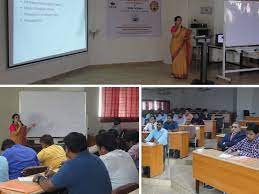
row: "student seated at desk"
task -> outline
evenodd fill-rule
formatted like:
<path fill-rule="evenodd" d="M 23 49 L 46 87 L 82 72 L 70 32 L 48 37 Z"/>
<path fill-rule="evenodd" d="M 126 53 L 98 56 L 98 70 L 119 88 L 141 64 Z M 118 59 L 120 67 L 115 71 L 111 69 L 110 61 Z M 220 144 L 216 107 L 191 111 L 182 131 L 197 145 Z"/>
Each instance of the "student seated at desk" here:
<path fill-rule="evenodd" d="M 21 176 L 21 173 L 25 168 L 30 167 L 37 166 L 40 164 L 39 163 L 36 152 L 32 149 L 24 146 L 23 145 L 15 144 L 15 142 L 10 139 L 6 139 L 2 144 L 2 148 L 1 149 L 3 152 L 2 156 L 3 156 L 7 159 L 9 167 L 9 180 L 16 179 Z"/>
<path fill-rule="evenodd" d="M 205 120 L 211 120 L 211 115 L 208 113 L 207 109 L 203 109 L 201 114 L 200 115 L 200 119 Z"/>
<path fill-rule="evenodd" d="M 223 138 L 221 142 L 218 143 L 218 147 L 222 149 L 222 151 L 224 151 L 241 141 L 245 138 L 246 138 L 246 132 L 240 128 L 239 123 L 236 122 L 232 124 L 232 131 L 230 133 L 226 134 L 224 138 Z"/>
<path fill-rule="evenodd" d="M 186 121 L 185 115 L 182 115 L 184 114 L 180 112 L 177 117 L 176 120 L 176 121 L 178 124 L 179 125 L 185 125 Z"/>
<path fill-rule="evenodd" d="M 158 123 L 157 121 L 157 128 L 149 134 L 147 138 L 143 140 L 146 144 L 146 142 L 151 142 L 153 139 L 156 144 L 162 144 L 164 148 L 164 152 L 163 156 L 164 160 L 165 160 L 167 148 L 168 142 L 168 131 L 166 129 L 162 128 L 163 124 L 160 120 Z"/>
<path fill-rule="evenodd" d="M 156 120 L 155 116 L 151 116 L 149 120 L 149 123 L 145 126 L 143 130 L 146 131 L 151 131 L 155 130 L 156 126 Z"/>
<path fill-rule="evenodd" d="M 96 193 L 101 194 L 112 194 L 112 189 L 111 184 L 108 172 L 104 164 L 99 157 L 89 153 L 87 149 L 87 142 L 86 137 L 82 134 L 73 132 L 64 137 L 65 149 L 68 160 L 62 166 L 57 173 L 49 170 L 46 174 L 46 178 L 39 174 L 34 176 L 33 181 L 39 184 L 44 191 L 48 192 L 52 192 L 64 188 L 68 190 L 68 194 L 92 194 Z"/>
<path fill-rule="evenodd" d="M 128 149 L 128 152 L 131 156 L 134 161 L 137 168 L 138 170 L 139 168 L 139 132 L 137 131 L 136 131 L 129 133 L 125 134 L 126 145 Z"/>
<path fill-rule="evenodd" d="M 249 125 L 247 129 L 247 137 L 238 143 L 227 150 L 226 153 L 241 156 L 245 156 L 253 158 L 259 158 L 259 126 L 257 125 Z"/>
<path fill-rule="evenodd" d="M 57 145 L 54 144 L 54 141 L 52 136 L 50 135 L 43 135 L 40 139 L 40 143 L 43 149 L 39 152 L 37 156 L 39 161 L 40 161 L 41 165 L 46 166 L 53 170 L 58 168 L 67 160 L 65 151 L 64 150 L 61 146 Z"/>
<path fill-rule="evenodd" d="M 201 119 L 197 113 L 196 112 L 193 116 L 192 121 L 191 119 L 191 124 L 194 125 L 204 125 L 204 121 Z"/>
<path fill-rule="evenodd" d="M 167 117 L 167 121 L 164 123 L 163 128 L 169 131 L 174 131 L 172 132 L 178 131 L 178 127 L 179 129 L 178 124 L 178 123 L 173 120 L 173 116 L 172 115 L 168 115 Z"/>
<path fill-rule="evenodd" d="M 112 128 L 110 129 L 113 129 L 117 131 L 119 135 L 120 135 L 122 131 L 121 126 L 121 119 L 119 118 L 115 118 L 113 122 L 114 124 Z"/>
<path fill-rule="evenodd" d="M 121 186 L 132 183 L 138 183 L 138 171 L 133 160 L 130 155 L 130 154 L 122 150 L 118 149 L 116 137 L 111 132 L 107 132 L 96 136 L 96 141 L 98 148 L 100 156 L 100 158 L 103 162 L 108 170 L 113 190 Z"/>
<path fill-rule="evenodd" d="M 9 180 L 9 175 L 8 170 L 9 172 L 8 166 L 8 162 L 6 158 L 2 156 L 0 156 L 0 183 L 3 182 L 5 182 Z"/>
<path fill-rule="evenodd" d="M 165 113 L 162 109 L 156 119 L 158 121 L 160 121 L 165 122 L 167 118 L 167 114 L 165 114 Z"/>
<path fill-rule="evenodd" d="M 193 117 L 193 116 L 187 108 L 185 111 L 185 118 L 187 121 L 191 121 Z"/>

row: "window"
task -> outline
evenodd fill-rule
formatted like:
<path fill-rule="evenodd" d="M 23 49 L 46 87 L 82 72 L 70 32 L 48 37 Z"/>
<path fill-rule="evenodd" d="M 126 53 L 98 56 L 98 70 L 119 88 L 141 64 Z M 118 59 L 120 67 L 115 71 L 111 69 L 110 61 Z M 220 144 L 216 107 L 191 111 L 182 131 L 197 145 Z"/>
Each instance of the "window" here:
<path fill-rule="evenodd" d="M 158 100 L 143 100 L 142 103 L 142 109 L 145 110 L 158 110 L 160 109 L 166 111 L 164 112 L 169 112 L 170 110 L 170 101 Z"/>
<path fill-rule="evenodd" d="M 100 88 L 100 97 L 99 108 L 100 106 L 99 115 L 101 118 L 102 123 L 103 122 L 112 122 L 115 118 L 119 118 L 124 122 L 138 122 L 139 114 L 139 88 L 130 88 L 128 87 L 122 88 L 102 87 L 104 88 Z"/>

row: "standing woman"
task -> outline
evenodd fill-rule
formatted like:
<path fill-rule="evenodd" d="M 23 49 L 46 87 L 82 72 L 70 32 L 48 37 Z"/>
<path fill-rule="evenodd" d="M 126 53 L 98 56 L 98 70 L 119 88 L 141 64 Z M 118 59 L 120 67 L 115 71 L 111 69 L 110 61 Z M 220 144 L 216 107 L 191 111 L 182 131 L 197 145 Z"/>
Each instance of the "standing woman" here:
<path fill-rule="evenodd" d="M 9 128 L 10 132 L 10 138 L 17 144 L 26 145 L 26 140 L 27 132 L 32 128 L 36 126 L 35 124 L 31 124 L 33 125 L 30 127 L 25 126 L 21 121 L 20 119 L 20 115 L 16 113 L 12 115 L 12 123 Z"/>
<path fill-rule="evenodd" d="M 171 54 L 172 58 L 171 75 L 176 79 L 187 79 L 188 75 L 188 71 L 190 64 L 191 60 L 191 56 L 192 42 L 191 37 L 192 31 L 189 29 L 182 26 L 182 18 L 181 16 L 177 16 L 176 18 L 175 16 L 175 24 L 176 25 L 171 28 L 172 37 L 170 47 Z"/>

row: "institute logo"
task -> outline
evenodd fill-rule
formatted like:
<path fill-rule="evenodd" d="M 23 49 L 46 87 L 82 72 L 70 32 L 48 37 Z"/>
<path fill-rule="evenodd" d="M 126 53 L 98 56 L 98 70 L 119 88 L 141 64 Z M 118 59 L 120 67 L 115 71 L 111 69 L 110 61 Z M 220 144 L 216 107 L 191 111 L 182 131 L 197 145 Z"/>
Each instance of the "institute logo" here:
<path fill-rule="evenodd" d="M 109 8 L 117 8 L 117 2 L 114 0 L 110 0 L 109 3 Z"/>
<path fill-rule="evenodd" d="M 150 3 L 150 7 L 151 11 L 156 12 L 160 9 L 160 7 L 159 2 L 155 1 L 153 1 Z"/>

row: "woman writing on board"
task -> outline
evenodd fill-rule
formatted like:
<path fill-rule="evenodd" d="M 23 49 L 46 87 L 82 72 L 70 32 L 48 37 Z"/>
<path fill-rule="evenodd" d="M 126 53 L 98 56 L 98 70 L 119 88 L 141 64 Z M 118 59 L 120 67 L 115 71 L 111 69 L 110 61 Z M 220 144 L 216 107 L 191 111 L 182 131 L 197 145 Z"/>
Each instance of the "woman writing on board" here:
<path fill-rule="evenodd" d="M 175 24 L 171 29 L 172 36 L 171 40 L 170 49 L 172 58 L 171 75 L 176 79 L 187 79 L 188 75 L 188 70 L 191 60 L 191 52 L 192 46 L 191 37 L 192 31 L 182 26 L 182 17 L 180 16 L 176 16 L 174 22 L 175 20 Z"/>
<path fill-rule="evenodd" d="M 32 126 L 28 127 L 22 123 L 22 121 L 20 119 L 20 115 L 16 113 L 12 115 L 12 123 L 9 128 L 10 132 L 10 138 L 17 144 L 26 145 L 26 140 L 27 132 L 32 128 L 36 126 L 35 124 L 32 124 Z"/>

